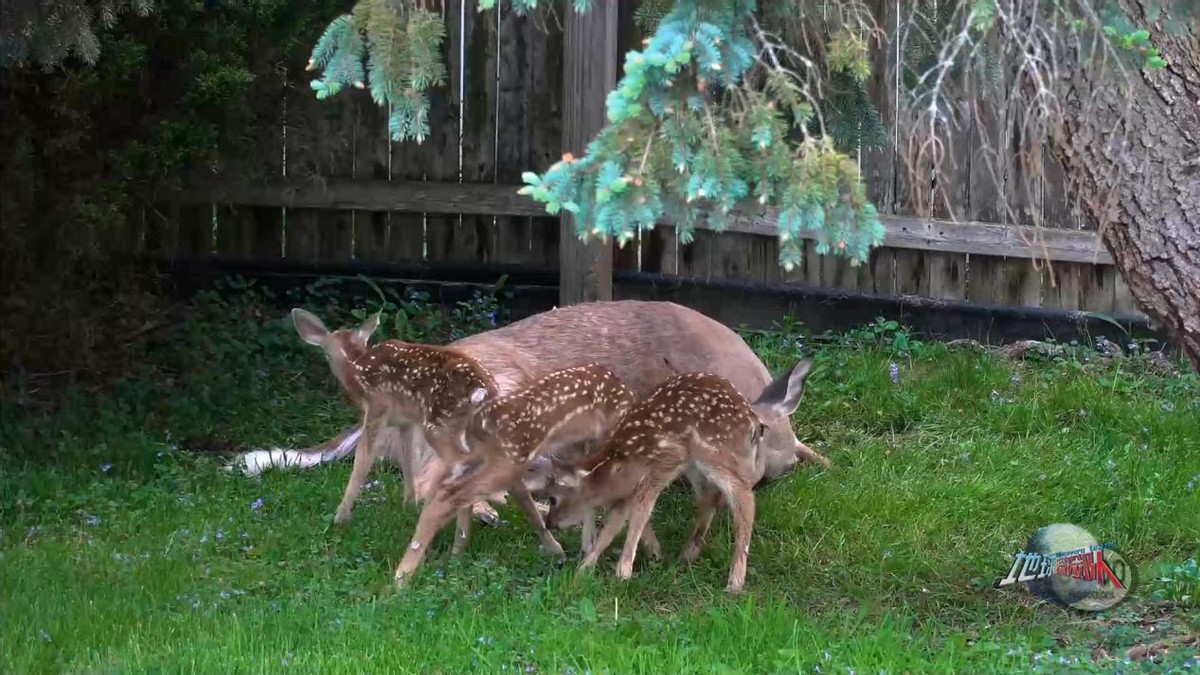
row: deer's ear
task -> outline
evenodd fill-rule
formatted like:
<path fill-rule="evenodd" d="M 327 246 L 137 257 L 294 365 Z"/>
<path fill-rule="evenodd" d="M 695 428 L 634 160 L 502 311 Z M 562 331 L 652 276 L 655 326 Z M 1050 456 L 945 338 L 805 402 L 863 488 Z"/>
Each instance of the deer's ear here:
<path fill-rule="evenodd" d="M 323 340 L 330 332 L 319 318 L 310 312 L 301 308 L 294 308 L 291 312 L 292 321 L 301 339 L 308 344 L 316 346 L 322 346 Z"/>
<path fill-rule="evenodd" d="M 360 326 L 357 330 L 357 336 L 361 339 L 364 344 L 369 341 L 370 337 L 378 328 L 381 318 L 381 310 L 368 317 Z"/>
<path fill-rule="evenodd" d="M 811 359 L 804 359 L 796 364 L 789 372 L 776 379 L 767 385 L 752 406 L 764 424 L 770 425 L 779 419 L 790 416 L 797 408 L 804 391 L 805 382 L 812 365 Z"/>
<path fill-rule="evenodd" d="M 488 393 L 485 388 L 480 387 L 475 389 L 470 396 L 470 401 L 472 405 L 480 405 L 485 399 Z"/>

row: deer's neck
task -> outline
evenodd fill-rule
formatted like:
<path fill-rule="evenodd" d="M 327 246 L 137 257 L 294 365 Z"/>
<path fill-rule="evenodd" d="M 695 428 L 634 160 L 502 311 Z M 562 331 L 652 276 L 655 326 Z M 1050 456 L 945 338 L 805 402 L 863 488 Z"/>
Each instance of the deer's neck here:
<path fill-rule="evenodd" d="M 339 346 L 328 354 L 332 369 L 347 398 L 355 405 L 360 405 L 365 396 L 363 385 L 356 372 L 355 364 L 369 351 L 365 348 L 353 346 Z"/>

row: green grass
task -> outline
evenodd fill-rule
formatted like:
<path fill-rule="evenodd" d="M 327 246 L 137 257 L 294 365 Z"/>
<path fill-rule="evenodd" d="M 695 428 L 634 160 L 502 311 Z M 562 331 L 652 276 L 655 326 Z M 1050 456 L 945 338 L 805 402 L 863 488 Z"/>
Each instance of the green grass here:
<path fill-rule="evenodd" d="M 304 348 L 286 323 L 252 303 L 221 304 L 210 298 L 197 305 L 187 326 L 147 346 L 147 367 L 103 396 L 73 395 L 52 415 L 0 408 L 0 672 L 804 672 L 808 673 L 1200 671 L 1198 646 L 1125 663 L 1128 646 L 1200 633 L 1194 560 L 1200 553 L 1200 389 L 1195 375 L 1156 375 L 1137 358 L 1107 364 L 1083 352 L 1068 359 L 1025 363 L 913 341 L 895 330 L 874 329 L 805 348 L 818 362 L 795 422 L 799 435 L 835 461 L 832 470 L 802 469 L 761 491 L 745 595 L 728 598 L 723 591 L 730 555 L 728 516 L 722 513 L 702 559 L 688 568 L 673 561 L 692 519 L 690 497 L 682 488 L 668 491 L 654 517 L 668 560 L 640 563 L 631 582 L 613 579 L 614 549 L 591 576 L 538 556 L 536 538 L 515 506 L 504 506 L 502 527 L 477 529 L 466 556 L 452 561 L 444 532 L 411 588 L 397 594 L 390 582 L 418 513 L 401 505 L 398 474 L 381 467 L 345 531 L 328 525 L 349 473 L 349 464 L 251 479 L 222 471 L 220 458 L 173 449 L 182 437 L 203 435 L 255 445 L 321 441 L 353 420 L 316 350 Z M 1072 522 L 1117 545 L 1139 566 L 1140 578 L 1132 599 L 1106 615 L 1082 615 L 1037 602 L 1026 591 L 991 588 L 1033 530 L 1059 520 Z M 779 370 L 799 353 L 786 334 L 750 337 L 772 367 Z M 578 551 L 578 531 L 564 534 L 564 547 Z"/>

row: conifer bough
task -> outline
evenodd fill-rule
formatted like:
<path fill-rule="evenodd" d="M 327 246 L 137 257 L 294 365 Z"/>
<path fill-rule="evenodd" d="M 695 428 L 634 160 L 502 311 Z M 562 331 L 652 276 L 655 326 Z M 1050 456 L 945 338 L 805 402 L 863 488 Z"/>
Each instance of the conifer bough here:
<path fill-rule="evenodd" d="M 809 63 L 760 26 L 751 0 L 677 0 L 658 18 L 642 49 L 626 53 L 623 77 L 606 99 L 607 123 L 578 159 L 568 154 L 543 173 L 524 172 L 522 193 L 544 204 L 548 213 L 572 212 L 579 237 L 614 237 L 622 245 L 669 214 L 687 244 L 700 217 L 713 229 L 723 230 L 735 206 L 749 199 L 779 209 L 780 264 L 790 270 L 801 262 L 803 231 L 816 241 L 817 253 L 845 256 L 855 264 L 867 261 L 871 248 L 883 242 L 884 229 L 865 193 L 857 165 L 824 131 L 820 99 L 812 94 L 809 78 L 796 72 Z M 347 86 L 368 87 L 376 104 L 390 107 L 389 127 L 393 140 L 424 140 L 428 134 L 426 88 L 443 84 L 446 70 L 439 57 L 444 28 L 436 6 L 379 0 L 362 0 L 351 13 L 334 19 L 316 45 L 309 66 L 323 75 L 311 84 L 319 99 L 335 95 Z M 831 43 L 829 68 L 860 84 L 870 72 L 865 43 L 840 32 Z M 537 0 L 512 0 L 512 9 L 521 14 L 537 8 Z M 591 1 L 574 0 L 575 11 L 588 11 Z M 496 0 L 479 0 L 479 10 L 494 9 Z"/>

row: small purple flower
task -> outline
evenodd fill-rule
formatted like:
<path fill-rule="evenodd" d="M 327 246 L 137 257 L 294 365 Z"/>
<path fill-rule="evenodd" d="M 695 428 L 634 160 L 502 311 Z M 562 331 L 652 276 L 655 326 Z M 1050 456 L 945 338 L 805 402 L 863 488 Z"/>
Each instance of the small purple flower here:
<path fill-rule="evenodd" d="M 889 374 L 891 381 L 895 384 L 899 384 L 899 366 L 894 362 L 889 363 Z"/>
<path fill-rule="evenodd" d="M 263 499 L 260 497 L 253 501 L 250 508 L 255 511 L 259 510 L 263 505 Z"/>
<path fill-rule="evenodd" d="M 1175 406 L 1173 402 L 1169 401 L 1163 401 L 1161 405 L 1161 409 L 1167 412 L 1172 412 L 1175 410 Z"/>
<path fill-rule="evenodd" d="M 224 538 L 225 534 L 222 530 L 218 530 L 215 535 L 216 539 L 221 540 Z"/>
<path fill-rule="evenodd" d="M 222 590 L 219 594 L 222 599 L 228 599 L 231 597 L 229 592 L 224 590 Z"/>
<path fill-rule="evenodd" d="M 51 636 L 46 630 L 42 629 L 38 629 L 38 634 L 41 639 L 46 642 L 51 642 L 52 640 Z"/>
<path fill-rule="evenodd" d="M 111 463 L 108 463 L 104 464 L 100 467 L 101 471 L 106 473 L 111 470 L 113 465 Z"/>
<path fill-rule="evenodd" d="M 1018 372 L 1014 371 L 1010 377 L 1010 384 L 1015 385 L 1019 384 L 1021 380 L 1020 376 Z"/>
<path fill-rule="evenodd" d="M 84 523 L 90 526 L 95 526 L 99 524 L 100 520 L 98 516 L 92 515 L 86 515 L 83 520 Z"/>

